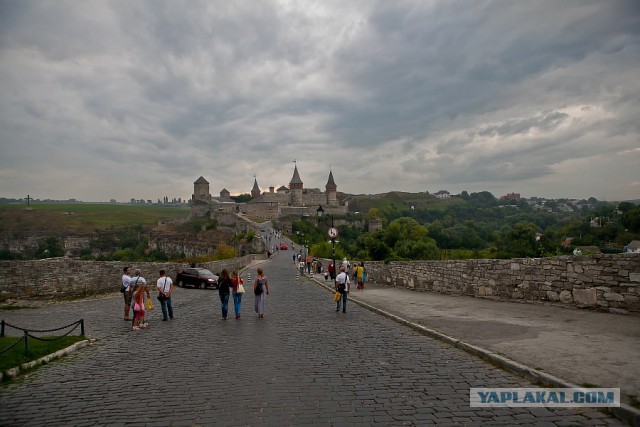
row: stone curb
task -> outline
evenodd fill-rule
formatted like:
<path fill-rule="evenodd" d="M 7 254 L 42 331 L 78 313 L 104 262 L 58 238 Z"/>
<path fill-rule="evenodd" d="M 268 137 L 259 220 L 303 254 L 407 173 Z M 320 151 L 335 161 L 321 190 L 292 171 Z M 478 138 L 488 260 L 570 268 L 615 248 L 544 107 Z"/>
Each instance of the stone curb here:
<path fill-rule="evenodd" d="M 527 366 L 488 350 L 447 335 L 435 330 L 407 320 L 350 296 L 349 301 L 353 302 L 368 310 L 406 326 L 422 334 L 446 343 L 487 361 L 500 368 L 531 381 L 562 388 L 581 388 L 579 386 L 549 374 Z M 619 419 L 626 422 L 635 427 L 640 427 L 640 410 L 625 404 L 621 403 L 620 407 L 604 408 Z M 335 290 L 314 277 L 306 276 L 318 285 L 333 293 Z"/>
<path fill-rule="evenodd" d="M 21 372 L 28 370 L 40 365 L 65 356 L 81 348 L 91 345 L 95 342 L 95 339 L 89 339 L 80 341 L 70 346 L 30 362 L 24 363 L 17 367 L 9 369 L 3 373 L 0 373 L 0 381 L 3 381 L 7 379 L 13 379 L 20 375 Z"/>

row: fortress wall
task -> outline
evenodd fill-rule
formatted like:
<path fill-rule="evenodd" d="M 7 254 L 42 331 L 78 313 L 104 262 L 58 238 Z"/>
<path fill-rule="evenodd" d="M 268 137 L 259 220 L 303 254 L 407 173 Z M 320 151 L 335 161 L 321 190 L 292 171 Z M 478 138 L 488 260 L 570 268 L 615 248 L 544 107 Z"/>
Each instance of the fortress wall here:
<path fill-rule="evenodd" d="M 615 313 L 640 313 L 640 254 L 602 254 L 587 256 L 563 256 L 551 258 L 430 261 L 385 262 L 366 262 L 367 280 L 382 285 L 450 295 L 464 295 L 510 301 L 536 302 L 593 309 Z"/>
<path fill-rule="evenodd" d="M 178 263 L 160 263 L 144 262 L 128 263 L 116 261 L 85 261 L 68 258 L 50 258 L 52 259 L 21 261 L 0 261 L 0 268 L 4 273 L 3 279 L 0 283 L 0 303 L 9 299 L 37 298 L 48 299 L 60 299 L 118 292 L 120 287 L 123 268 L 127 265 L 132 266 L 132 272 L 139 268 L 143 277 L 149 282 L 155 282 L 159 276 L 159 270 L 164 269 L 170 277 L 175 278 L 177 272 L 187 268 L 188 264 Z M 255 259 L 262 259 L 266 256 L 262 254 L 200 264 L 197 265 L 217 273 L 226 267 L 228 270 L 241 269 Z"/>

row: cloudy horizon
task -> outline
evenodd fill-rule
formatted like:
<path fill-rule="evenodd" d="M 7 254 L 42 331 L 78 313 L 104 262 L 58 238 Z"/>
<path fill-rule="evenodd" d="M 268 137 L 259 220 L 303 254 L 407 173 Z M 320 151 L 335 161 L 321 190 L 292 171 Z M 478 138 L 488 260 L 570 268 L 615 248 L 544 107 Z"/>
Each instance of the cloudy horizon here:
<path fill-rule="evenodd" d="M 255 176 L 262 190 L 290 184 L 295 159 L 305 188 L 324 188 L 331 168 L 340 192 L 362 195 L 387 192 L 489 191 L 497 197 L 513 192 L 529 197 L 617 200 L 640 199 L 640 3 L 631 0 L 597 1 L 415 1 L 297 2 L 280 0 L 258 2 L 194 1 L 70 1 L 0 0 L 0 197 L 25 197 L 95 201 L 191 197 L 194 180 L 203 175 L 215 196 L 224 187 L 233 194 L 249 193 Z"/>

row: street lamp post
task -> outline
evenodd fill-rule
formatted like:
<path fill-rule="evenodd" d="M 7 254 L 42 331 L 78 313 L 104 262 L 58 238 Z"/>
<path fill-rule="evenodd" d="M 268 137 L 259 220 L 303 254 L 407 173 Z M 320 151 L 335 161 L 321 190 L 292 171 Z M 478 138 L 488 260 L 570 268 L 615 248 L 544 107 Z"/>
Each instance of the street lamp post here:
<path fill-rule="evenodd" d="M 331 213 L 331 227 L 328 232 L 330 239 L 331 237 L 332 249 L 332 263 L 334 270 L 334 276 L 336 272 L 335 253 L 335 242 L 338 235 L 337 230 L 334 225 L 334 220 L 333 213 Z M 320 204 L 320 207 L 316 210 L 317 216 L 319 223 L 322 218 L 325 211 Z M 325 222 L 327 226 L 328 224 Z"/>

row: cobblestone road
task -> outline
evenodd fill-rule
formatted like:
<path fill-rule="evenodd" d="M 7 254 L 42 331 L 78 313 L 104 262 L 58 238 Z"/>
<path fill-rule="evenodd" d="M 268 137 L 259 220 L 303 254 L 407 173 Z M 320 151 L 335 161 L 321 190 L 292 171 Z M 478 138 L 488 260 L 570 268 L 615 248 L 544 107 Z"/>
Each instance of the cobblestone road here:
<path fill-rule="evenodd" d="M 531 384 L 461 351 L 428 338 L 351 303 L 346 314 L 338 313 L 327 291 L 296 275 L 290 256 L 284 251 L 279 258 L 263 265 L 271 286 L 265 319 L 258 319 L 253 312 L 253 294 L 244 295 L 242 319 L 222 320 L 217 291 L 178 288 L 174 294 L 175 320 L 161 323 L 159 306 L 150 315 L 151 328 L 133 333 L 122 319 L 121 295 L 101 299 L 59 304 L 39 309 L 3 313 L 4 320 L 25 327 L 56 327 L 84 317 L 87 334 L 97 338 L 97 343 L 0 387 L 0 425 L 241 425 L 368 425 L 376 423 L 390 425 L 621 425 L 617 420 L 594 410 L 550 410 L 542 408 L 469 408 L 469 387 L 525 387 Z"/>

